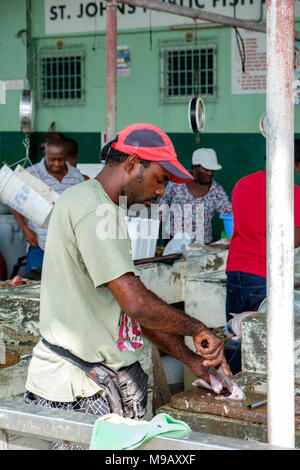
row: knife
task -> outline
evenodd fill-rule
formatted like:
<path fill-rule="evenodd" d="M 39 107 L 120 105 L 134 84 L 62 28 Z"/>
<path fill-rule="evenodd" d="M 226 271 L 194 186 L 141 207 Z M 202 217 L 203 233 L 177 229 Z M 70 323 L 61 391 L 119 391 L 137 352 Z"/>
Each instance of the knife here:
<path fill-rule="evenodd" d="M 213 367 L 210 368 L 215 376 L 220 380 L 224 387 L 225 386 L 230 392 L 234 384 L 233 380 L 228 376 L 226 375 L 225 374 L 222 368 L 222 366 L 219 366 L 219 368 L 217 370 Z M 208 347 L 208 345 L 207 340 L 203 340 L 200 345 L 204 348 Z"/>

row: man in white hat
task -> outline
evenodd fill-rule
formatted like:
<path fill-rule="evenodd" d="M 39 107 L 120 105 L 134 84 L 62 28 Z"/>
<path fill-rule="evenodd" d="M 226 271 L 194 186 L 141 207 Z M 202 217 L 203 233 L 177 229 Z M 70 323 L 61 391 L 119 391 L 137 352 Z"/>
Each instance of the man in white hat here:
<path fill-rule="evenodd" d="M 213 149 L 207 148 L 200 148 L 193 152 L 192 159 L 192 173 L 195 179 L 185 184 L 168 183 L 164 196 L 160 199 L 159 203 L 162 221 L 166 222 L 167 213 L 165 209 L 167 205 L 171 210 L 169 211 L 170 217 L 170 225 L 164 228 L 172 238 L 179 232 L 184 233 L 193 234 L 193 238 L 199 241 L 202 237 L 205 244 L 212 242 L 212 226 L 211 221 L 215 212 L 222 214 L 231 213 L 231 204 L 222 186 L 213 179 L 215 170 L 219 170 L 223 167 L 218 163 L 216 153 Z M 204 224 L 202 219 L 202 224 L 198 223 L 201 218 L 198 216 L 202 209 L 204 216 Z"/>

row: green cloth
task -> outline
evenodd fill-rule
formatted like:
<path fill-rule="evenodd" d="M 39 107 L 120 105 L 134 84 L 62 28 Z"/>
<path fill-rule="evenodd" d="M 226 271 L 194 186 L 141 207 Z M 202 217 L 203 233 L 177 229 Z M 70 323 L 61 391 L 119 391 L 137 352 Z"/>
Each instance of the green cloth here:
<path fill-rule="evenodd" d="M 97 420 L 94 426 L 92 437 L 90 444 L 90 450 L 129 450 L 134 449 L 153 437 L 160 435 L 167 435 L 171 437 L 182 437 L 191 431 L 190 427 L 184 422 L 175 419 L 166 413 L 162 413 L 155 416 L 150 422 L 144 421 L 140 421 L 130 420 L 133 422 L 128 425 L 128 419 L 119 417 L 119 422 L 112 422 L 109 420 Z"/>

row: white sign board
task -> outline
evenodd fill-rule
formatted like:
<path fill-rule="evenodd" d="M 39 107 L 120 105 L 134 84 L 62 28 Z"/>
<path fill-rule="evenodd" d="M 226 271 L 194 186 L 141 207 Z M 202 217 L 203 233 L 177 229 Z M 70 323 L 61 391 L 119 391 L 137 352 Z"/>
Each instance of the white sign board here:
<path fill-rule="evenodd" d="M 23 90 L 24 88 L 24 80 L 22 79 L 11 79 L 9 80 L 5 80 L 3 81 L 5 89 L 6 90 Z"/>
<path fill-rule="evenodd" d="M 0 80 L 0 104 L 6 104 L 6 91 L 13 90 L 20 90 L 24 89 L 24 80 L 22 79 L 11 79 L 7 80 Z"/>
<path fill-rule="evenodd" d="M 232 58 L 231 62 L 232 68 L 232 94 L 260 94 L 265 93 L 266 89 L 266 35 L 263 33 L 254 32 L 240 29 L 239 31 L 243 40 L 245 51 L 245 70 L 242 69 L 242 61 L 235 31 L 233 28 L 232 33 Z"/>
<path fill-rule="evenodd" d="M 106 18 L 107 4 L 105 0 L 100 1 L 78 0 L 44 0 L 45 4 L 45 30 L 47 35 L 60 34 L 101 31 L 105 31 L 106 27 Z M 261 7 L 263 0 L 164 0 L 164 3 L 175 4 L 189 8 L 220 14 L 233 17 L 250 20 L 259 20 L 261 15 Z M 189 18 L 177 15 L 148 10 L 128 5 L 118 4 L 118 29 L 149 28 L 151 18 L 151 27 L 166 26 L 189 23 L 194 24 L 194 20 Z"/>

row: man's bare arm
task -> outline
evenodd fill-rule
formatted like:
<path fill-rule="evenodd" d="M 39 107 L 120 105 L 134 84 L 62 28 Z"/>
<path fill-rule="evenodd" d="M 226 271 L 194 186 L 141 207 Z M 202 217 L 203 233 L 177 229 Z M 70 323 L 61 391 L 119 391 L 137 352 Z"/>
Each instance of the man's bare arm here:
<path fill-rule="evenodd" d="M 222 341 L 209 330 L 203 323 L 196 319 L 191 317 L 184 312 L 167 304 L 146 288 L 139 278 L 132 273 L 127 273 L 122 276 L 106 284 L 118 302 L 122 310 L 135 320 L 139 322 L 144 329 L 151 330 L 162 333 L 168 333 L 172 335 L 191 336 L 197 349 L 205 361 L 203 366 L 219 365 L 223 365 L 224 372 L 229 373 L 224 358 L 223 349 L 224 345 Z M 201 347 L 203 342 L 205 342 L 205 347 Z M 173 339 L 169 337 L 170 342 Z"/>
<path fill-rule="evenodd" d="M 207 327 L 201 322 L 191 317 L 184 312 L 167 304 L 146 288 L 139 278 L 132 273 L 127 273 L 119 278 L 107 283 L 107 285 L 115 297 L 123 311 L 140 323 L 143 327 L 180 335 L 194 336 Z"/>
<path fill-rule="evenodd" d="M 17 221 L 22 231 L 27 242 L 32 246 L 37 247 L 39 246 L 38 241 L 38 239 L 36 233 L 31 230 L 28 226 L 25 220 L 24 216 L 15 210 L 12 210 L 13 214 Z"/>
<path fill-rule="evenodd" d="M 198 355 L 189 349 L 185 344 L 183 338 L 177 335 L 161 332 L 157 330 L 150 330 L 142 327 L 143 335 L 165 352 L 176 358 L 185 364 L 195 376 L 200 377 L 204 380 L 209 383 L 210 381 L 208 373 L 206 369 L 203 364 L 203 359 Z"/>

